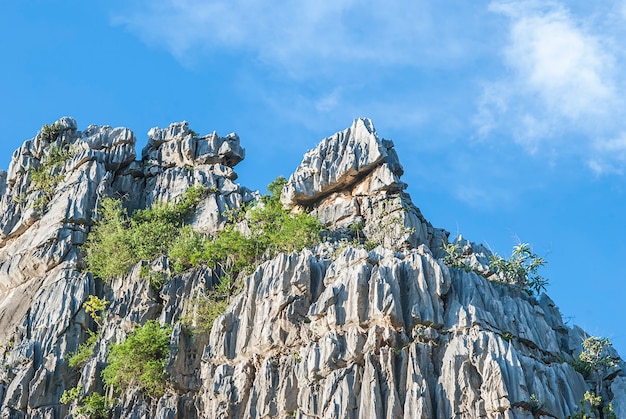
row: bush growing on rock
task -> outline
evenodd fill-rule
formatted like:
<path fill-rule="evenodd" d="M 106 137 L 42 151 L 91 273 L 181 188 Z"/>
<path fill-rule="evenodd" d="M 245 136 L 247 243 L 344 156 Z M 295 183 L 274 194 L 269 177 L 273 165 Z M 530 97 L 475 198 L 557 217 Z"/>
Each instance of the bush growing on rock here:
<path fill-rule="evenodd" d="M 267 187 L 271 194 L 264 196 L 252 208 L 242 208 L 229 214 L 230 221 L 223 229 L 212 237 L 205 236 L 188 228 L 184 228 L 171 247 L 169 254 L 173 261 L 174 268 L 178 272 L 201 264 L 205 264 L 215 270 L 222 277 L 220 282 L 212 291 L 197 296 L 186 317 L 186 322 L 205 332 L 209 332 L 215 319 L 225 311 L 229 298 L 241 289 L 240 273 L 249 273 L 262 262 L 280 253 L 298 251 L 319 243 L 322 227 L 318 219 L 306 213 L 293 213 L 284 209 L 280 201 L 280 192 L 287 179 L 279 177 Z"/>
<path fill-rule="evenodd" d="M 93 393 L 83 396 L 83 388 L 81 384 L 77 386 L 64 391 L 60 400 L 60 403 L 65 404 L 70 404 L 75 402 L 77 407 L 76 412 L 80 417 L 84 417 L 92 419 L 106 419 L 110 417 L 110 409 L 111 405 L 109 400 L 104 396 L 98 393 Z"/>
<path fill-rule="evenodd" d="M 89 337 L 84 343 L 80 344 L 77 350 L 69 355 L 68 362 L 69 366 L 73 368 L 82 368 L 87 362 L 93 353 L 96 344 L 99 337 L 99 333 L 95 332 L 89 331 Z"/>
<path fill-rule="evenodd" d="M 74 152 L 59 145 L 51 145 L 46 151 L 39 164 L 36 168 L 29 167 L 31 185 L 29 187 L 29 191 L 35 191 L 40 192 L 40 196 L 36 198 L 33 204 L 34 208 L 40 213 L 44 212 L 55 192 L 57 187 L 64 177 L 60 170 L 68 159 L 73 158 Z"/>
<path fill-rule="evenodd" d="M 172 328 L 171 326 L 161 327 L 157 321 L 151 320 L 131 333 L 124 342 L 112 345 L 108 358 L 109 363 L 102 372 L 103 383 L 117 392 L 129 387 L 138 387 L 148 396 L 152 398 L 159 398 L 165 390 L 165 379 L 164 375 L 165 361 L 169 351 L 169 345 Z"/>
<path fill-rule="evenodd" d="M 546 260 L 533 253 L 528 243 L 521 243 L 513 247 L 513 252 L 509 258 L 505 259 L 498 255 L 492 255 L 490 259 L 490 267 L 502 281 L 525 291 L 531 296 L 534 292 L 538 294 L 545 290 L 548 281 L 537 273 L 538 269 L 546 265 Z"/>
<path fill-rule="evenodd" d="M 166 253 L 172 239 L 177 237 L 186 218 L 192 214 L 203 195 L 206 189 L 202 186 L 194 186 L 189 188 L 177 204 L 157 204 L 150 208 L 136 211 L 130 218 L 119 199 L 103 198 L 100 208 L 101 218 L 95 224 L 83 248 L 86 255 L 87 268 L 95 275 L 103 279 L 110 279 L 124 275 L 132 266 L 142 260 L 152 260 Z"/>
<path fill-rule="evenodd" d="M 203 264 L 210 266 L 217 271 L 235 278 L 242 272 L 248 273 L 262 262 L 283 252 L 299 251 L 319 243 L 322 227 L 318 219 L 306 213 L 293 213 L 283 208 L 280 199 L 280 191 L 287 180 L 283 177 L 279 177 L 268 186 L 271 195 L 265 195 L 251 208 L 244 207 L 229 213 L 229 221 L 223 230 L 210 237 L 194 231 L 189 227 L 183 228 L 168 251 L 173 261 L 173 266 L 177 272 Z"/>

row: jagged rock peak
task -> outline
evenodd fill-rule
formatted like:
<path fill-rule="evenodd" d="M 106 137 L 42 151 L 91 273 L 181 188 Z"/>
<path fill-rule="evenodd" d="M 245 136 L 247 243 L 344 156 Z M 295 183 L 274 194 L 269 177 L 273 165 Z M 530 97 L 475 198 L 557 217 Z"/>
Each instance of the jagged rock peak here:
<path fill-rule="evenodd" d="M 170 124 L 167 128 L 162 129 L 157 127 L 151 129 L 148 134 L 148 143 L 142 152 L 142 159 L 157 163 L 161 166 L 177 166 L 211 164 L 222 164 L 229 167 L 233 167 L 245 158 L 245 151 L 240 145 L 240 140 L 237 134 L 231 133 L 224 137 L 218 136 L 215 132 L 201 137 L 190 129 L 187 121 Z"/>
<path fill-rule="evenodd" d="M 377 187 L 398 190 L 402 190 L 407 186 L 398 179 L 404 173 L 392 141 L 379 138 L 372 122 L 369 118 L 360 118 L 354 120 L 353 124 L 348 128 L 322 140 L 316 148 L 307 152 L 304 156 L 303 161 L 291 176 L 281 195 L 281 200 L 285 206 L 290 207 L 301 205 L 306 206 L 336 191 L 348 189 L 376 169 L 380 172 L 375 177 L 381 184 Z"/>

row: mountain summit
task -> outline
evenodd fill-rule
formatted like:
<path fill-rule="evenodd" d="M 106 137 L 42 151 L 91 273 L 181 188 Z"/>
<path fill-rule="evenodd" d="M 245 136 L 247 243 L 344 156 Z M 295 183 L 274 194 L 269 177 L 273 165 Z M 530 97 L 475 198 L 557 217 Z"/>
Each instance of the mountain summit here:
<path fill-rule="evenodd" d="M 581 328 L 566 326 L 555 304 L 533 279 L 540 260 L 521 244 L 517 260 L 499 258 L 484 247 L 459 237 L 450 242 L 447 231 L 432 226 L 412 202 L 401 179 L 403 169 L 391 141 L 379 138 L 370 119 L 356 119 L 349 128 L 324 139 L 306 155 L 289 179 L 276 179 L 266 197 L 237 184 L 234 168 L 246 155 L 236 134 L 199 136 L 184 122 L 150 130 L 148 143 L 137 160 L 134 135 L 130 129 L 91 125 L 81 132 L 72 118 L 61 118 L 16 149 L 8 171 L 0 173 L 0 418 L 112 417 L 117 418 L 286 418 L 550 418 L 581 417 L 583 408 L 592 417 L 626 417 L 626 374 L 620 357 L 605 340 L 590 338 Z"/>

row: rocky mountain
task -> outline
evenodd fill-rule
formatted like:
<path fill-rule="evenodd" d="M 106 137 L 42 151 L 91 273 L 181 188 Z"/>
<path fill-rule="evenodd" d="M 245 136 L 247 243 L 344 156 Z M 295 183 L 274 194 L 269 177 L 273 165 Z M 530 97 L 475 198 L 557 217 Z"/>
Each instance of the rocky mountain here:
<path fill-rule="evenodd" d="M 294 214 L 308 212 L 326 228 L 318 244 L 298 252 L 276 254 L 240 278 L 242 287 L 212 324 L 200 327 L 192 321 L 199 295 L 208 295 L 223 279 L 224 272 L 205 264 L 176 272 L 168 255 L 139 262 L 122 275 L 109 279 L 96 277 L 86 268 L 84 245 L 101 215 L 101 204 L 107 197 L 118 198 L 129 214 L 159 203 L 177 202 L 192 185 L 203 185 L 206 191 L 187 223 L 207 237 L 220 233 L 231 220 L 232 211 L 263 202 L 259 194 L 239 185 L 233 168 L 246 156 L 237 134 L 197 136 L 184 122 L 153 130 L 139 160 L 135 151 L 135 136 L 129 129 L 91 126 L 80 132 L 74 119 L 64 117 L 15 150 L 8 172 L 0 173 L 0 418 L 52 418 L 106 415 L 117 418 L 259 418 L 282 417 L 317 418 L 564 418 L 579 412 L 587 391 L 595 391 L 607 408 L 610 401 L 616 417 L 626 417 L 626 373 L 619 355 L 607 347 L 597 359 L 611 360 L 595 370 L 585 370 L 581 358 L 586 332 L 565 325 L 554 302 L 544 293 L 537 295 L 501 281 L 489 262 L 491 254 L 485 247 L 458 237 L 451 248 L 447 231 L 432 226 L 412 202 L 401 179 L 403 169 L 391 141 L 379 138 L 370 119 L 357 119 L 349 128 L 327 138 L 309 152 L 281 190 L 280 202 Z M 131 384 L 117 392 L 103 384 L 102 373 L 110 359 L 110 350 L 152 319 L 172 327 L 166 359 L 163 391 L 156 396 Z M 104 395 L 115 403 L 97 414 L 80 408 L 91 394 Z M 92 335 L 93 347 L 82 365 L 71 367 L 68 361 Z M 89 314 L 87 302 L 92 295 L 109 302 L 100 319 Z M 156 286 L 145 278 L 146 268 L 167 278 Z M 61 398 L 73 388 L 77 396 L 61 404 Z"/>

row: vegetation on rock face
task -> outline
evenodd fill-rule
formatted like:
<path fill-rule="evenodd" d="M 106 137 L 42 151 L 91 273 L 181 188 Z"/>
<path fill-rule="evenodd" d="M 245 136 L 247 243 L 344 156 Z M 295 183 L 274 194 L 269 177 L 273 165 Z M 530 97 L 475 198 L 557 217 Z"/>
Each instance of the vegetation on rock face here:
<path fill-rule="evenodd" d="M 597 396 L 594 392 L 587 391 L 584 396 L 579 402 L 581 410 L 576 414 L 569 416 L 569 419 L 593 419 L 597 418 L 612 419 L 618 419 L 616 413 L 615 415 L 613 404 L 609 403 L 607 406 L 603 406 L 603 401 L 601 396 Z"/>
<path fill-rule="evenodd" d="M 167 250 L 175 272 L 180 273 L 187 269 L 205 264 L 221 274 L 235 279 L 240 272 L 250 272 L 256 265 L 282 252 L 298 251 L 318 243 L 321 226 L 317 219 L 305 213 L 294 214 L 284 209 L 280 201 L 280 190 L 286 179 L 279 178 L 267 187 L 272 194 L 261 198 L 253 207 L 243 207 L 228 214 L 229 221 L 221 231 L 211 236 L 194 231 L 190 226 L 184 226 L 177 231 L 176 237 Z"/>
<path fill-rule="evenodd" d="M 87 299 L 83 304 L 85 311 L 96 323 L 100 328 L 104 319 L 105 315 L 105 311 L 108 305 L 109 305 L 109 301 L 100 298 L 94 295 L 89 295 Z"/>
<path fill-rule="evenodd" d="M 521 243 L 513 247 L 513 252 L 509 258 L 505 259 L 498 255 L 491 255 L 490 268 L 500 277 L 502 281 L 517 287 L 525 291 L 531 296 L 534 292 L 538 294 L 544 291 L 548 281 L 537 273 L 538 269 L 546 265 L 546 260 L 533 253 L 529 244 L 525 243 Z"/>
<path fill-rule="evenodd" d="M 212 290 L 207 293 L 197 293 L 190 302 L 190 307 L 186 315 L 181 318 L 181 323 L 186 327 L 191 327 L 194 331 L 206 334 L 210 334 L 213 324 L 218 317 L 225 312 L 229 302 L 229 294 L 221 293 L 215 290 Z"/>
<path fill-rule="evenodd" d="M 152 260 L 162 255 L 169 255 L 176 274 L 205 263 L 221 275 L 226 274 L 234 278 L 241 272 L 248 272 L 261 262 L 281 252 L 299 251 L 318 242 L 321 225 L 317 219 L 305 213 L 294 214 L 284 209 L 280 201 L 280 190 L 287 180 L 279 178 L 267 187 L 273 194 L 264 197 L 252 208 L 244 207 L 229 213 L 229 221 L 223 230 L 211 237 L 193 230 L 190 225 L 184 225 L 184 221 L 193 211 L 206 191 L 204 187 L 196 186 L 189 189 L 178 204 L 159 204 L 144 210 L 138 210 L 129 217 L 120 200 L 104 198 L 100 206 L 101 219 L 96 222 L 83 248 L 86 255 L 87 268 L 95 275 L 106 280 L 124 275 L 131 267 L 142 260 Z M 144 276 L 149 277 L 147 270 Z"/>
<path fill-rule="evenodd" d="M 463 254 L 463 250 L 459 244 L 453 243 L 444 243 L 442 247 L 445 254 L 443 262 L 450 267 L 462 269 L 468 272 L 474 271 L 465 261 L 465 255 Z M 479 274 L 482 272 L 475 271 Z"/>
<path fill-rule="evenodd" d="M 228 299 L 242 287 L 238 279 L 240 273 L 249 273 L 262 262 L 283 252 L 299 251 L 319 243 L 322 226 L 316 218 L 306 213 L 293 213 L 284 209 L 280 201 L 280 192 L 287 179 L 279 177 L 267 187 L 271 194 L 264 196 L 255 206 L 234 211 L 229 214 L 230 221 L 223 230 L 211 237 L 196 232 L 189 228 L 184 228 L 170 249 L 169 254 L 172 259 L 175 271 L 180 272 L 186 269 L 204 264 L 210 267 L 220 274 L 221 278 L 220 284 L 208 293 L 198 295 L 193 309 L 188 317 L 188 322 L 204 326 L 200 328 L 209 332 L 214 320 L 226 309 Z"/>
<path fill-rule="evenodd" d="M 89 338 L 77 348 L 76 352 L 70 353 L 68 360 L 69 366 L 73 368 L 80 368 L 84 366 L 93 353 L 93 351 L 99 337 L 99 332 L 88 331 L 89 333 Z M 89 314 L 99 327 L 101 327 L 105 317 L 105 311 L 109 303 L 108 301 L 93 295 L 89 295 L 87 299 L 83 304 L 86 313 Z"/>
<path fill-rule="evenodd" d="M 165 379 L 164 375 L 165 361 L 169 351 L 170 336 L 173 330 L 170 326 L 161 327 L 157 321 L 151 320 L 135 330 L 123 342 L 112 345 L 108 358 L 108 364 L 102 372 L 103 383 L 117 392 L 129 387 L 138 387 L 148 396 L 155 399 L 161 396 L 165 389 Z"/>
<path fill-rule="evenodd" d="M 77 407 L 76 413 L 82 417 L 86 417 L 92 419 L 106 419 L 110 417 L 110 410 L 111 406 L 109 400 L 104 396 L 98 393 L 92 393 L 88 395 L 82 395 L 83 391 L 83 387 L 80 385 L 64 391 L 60 400 L 60 403 L 65 404 L 76 403 Z"/>
<path fill-rule="evenodd" d="M 76 352 L 70 354 L 68 361 L 69 366 L 73 368 L 82 368 L 88 361 L 92 354 L 98 339 L 100 335 L 96 332 L 89 331 L 89 338 L 84 343 L 80 344 Z"/>
<path fill-rule="evenodd" d="M 44 212 L 48 204 L 52 198 L 59 183 L 63 180 L 64 176 L 60 171 L 66 161 L 72 158 L 75 153 L 58 145 L 51 145 L 47 150 L 36 168 L 29 167 L 31 183 L 29 189 L 31 191 L 37 191 L 42 194 L 34 201 L 34 207 L 39 213 Z"/>
<path fill-rule="evenodd" d="M 538 274 L 538 270 L 546 264 L 545 260 L 532 252 L 530 245 L 526 243 L 521 243 L 515 246 L 510 257 L 506 259 L 498 255 L 491 255 L 489 268 L 492 272 L 482 272 L 468 265 L 460 245 L 451 243 L 449 244 L 443 243 L 442 248 L 445 254 L 443 261 L 448 266 L 465 270 L 467 272 L 474 272 L 487 278 L 493 280 L 495 275 L 496 280 L 513 286 L 524 291 L 530 295 L 534 293 L 539 294 L 545 290 L 548 280 Z"/>
<path fill-rule="evenodd" d="M 294 213 L 284 209 L 280 201 L 280 192 L 287 180 L 283 177 L 279 177 L 267 187 L 271 194 L 262 197 L 254 206 L 241 208 L 228 213 L 229 221 L 222 230 L 212 236 L 198 232 L 184 222 L 193 212 L 206 191 L 205 187 L 197 186 L 190 188 L 178 204 L 159 204 L 144 210 L 138 210 L 129 217 L 120 200 L 108 198 L 102 201 L 100 209 L 101 218 L 95 224 L 83 248 L 88 270 L 100 278 L 110 279 L 124 275 L 132 266 L 143 260 L 149 261 L 167 254 L 174 272 L 179 273 L 191 268 L 205 265 L 213 269 L 221 279 L 219 284 L 210 292 L 198 294 L 191 312 L 187 317 L 189 323 L 204 325 L 199 328 L 208 332 L 216 317 L 224 311 L 231 296 L 240 290 L 241 284 L 238 280 L 240 273 L 249 273 L 262 262 L 282 252 L 300 251 L 319 242 L 322 226 L 316 218 L 304 212 Z M 167 278 L 160 272 L 155 272 L 146 264 L 141 271 L 141 276 L 158 289 Z M 94 313 L 100 307 L 94 299 Z"/>
<path fill-rule="evenodd" d="M 132 266 L 142 260 L 152 260 L 167 252 L 169 244 L 173 238 L 177 237 L 185 220 L 192 214 L 206 190 L 203 186 L 193 186 L 187 190 L 181 201 L 175 204 L 156 204 L 151 208 L 136 211 L 129 217 L 120 200 L 109 198 L 103 199 L 100 209 L 101 219 L 96 222 L 83 248 L 86 255 L 87 268 L 95 275 L 106 280 L 124 275 Z"/>
<path fill-rule="evenodd" d="M 614 412 L 612 403 L 606 404 L 601 395 L 603 378 L 609 369 L 615 366 L 617 363 L 615 359 L 606 352 L 613 345 L 608 338 L 593 337 L 589 337 L 582 342 L 583 350 L 571 363 L 574 368 L 585 377 L 585 379 L 595 376 L 595 392 L 586 392 L 584 398 L 580 401 L 581 411 L 570 417 L 574 419 L 607 418 L 614 419 L 618 419 Z"/>
<path fill-rule="evenodd" d="M 56 139 L 57 137 L 61 132 L 63 128 L 61 124 L 58 122 L 54 122 L 56 123 L 50 124 L 52 125 L 46 124 L 43 125 L 40 131 L 40 136 L 45 139 L 52 140 Z"/>
<path fill-rule="evenodd" d="M 365 249 L 369 251 L 377 247 L 391 244 L 393 246 L 393 241 L 399 241 L 399 237 L 411 235 L 415 232 L 415 228 L 410 228 L 404 225 L 404 218 L 393 213 L 397 211 L 407 211 L 406 207 L 388 208 L 387 203 L 383 201 L 379 206 L 379 215 L 375 222 L 370 223 L 367 227 L 367 236 L 364 243 Z M 360 227 L 358 221 L 356 227 Z M 359 236 L 357 231 L 357 241 Z"/>

